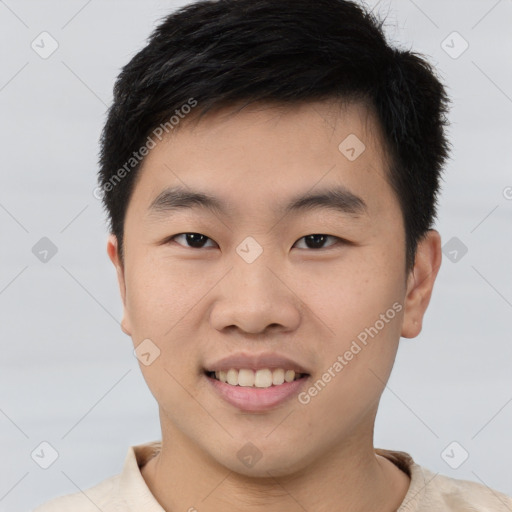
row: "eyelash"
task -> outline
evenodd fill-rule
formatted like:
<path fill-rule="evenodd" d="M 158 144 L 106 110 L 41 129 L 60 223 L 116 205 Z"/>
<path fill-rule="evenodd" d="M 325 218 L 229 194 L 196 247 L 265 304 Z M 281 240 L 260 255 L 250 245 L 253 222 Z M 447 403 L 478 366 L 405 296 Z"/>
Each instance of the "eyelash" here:
<path fill-rule="evenodd" d="M 299 240 L 302 240 L 308 237 L 313 236 L 321 236 L 334 239 L 337 241 L 329 246 L 315 249 L 305 248 L 313 251 L 326 250 L 336 246 L 342 243 L 348 244 L 349 242 L 339 237 L 332 235 L 325 234 L 321 233 L 314 233 L 300 238 Z M 177 237 L 191 234 L 196 235 L 205 236 L 200 233 L 192 232 L 183 232 L 185 233 L 180 233 L 172 236 L 166 239 L 165 243 L 173 243 L 171 242 L 177 243 L 174 239 Z M 197 250 L 204 249 L 204 247 L 197 248 L 184 246 L 178 243 L 180 246 L 188 248 Z M 212 240 L 210 237 L 204 237 L 208 240 Z"/>

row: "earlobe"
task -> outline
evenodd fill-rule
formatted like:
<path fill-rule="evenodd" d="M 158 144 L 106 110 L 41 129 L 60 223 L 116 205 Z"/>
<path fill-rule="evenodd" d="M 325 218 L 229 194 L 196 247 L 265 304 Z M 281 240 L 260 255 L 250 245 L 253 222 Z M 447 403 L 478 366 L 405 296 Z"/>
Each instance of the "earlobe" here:
<path fill-rule="evenodd" d="M 439 233 L 435 230 L 429 230 L 424 237 L 418 244 L 416 254 L 414 267 L 408 277 L 404 313 L 401 336 L 407 338 L 415 338 L 421 331 L 423 318 L 429 303 L 433 289 L 434 283 L 440 267 L 442 258 L 441 245 L 441 239 Z"/>
<path fill-rule="evenodd" d="M 121 297 L 123 304 L 123 317 L 121 321 L 121 328 L 124 333 L 131 336 L 131 329 L 126 304 L 126 287 L 124 273 L 124 269 L 119 254 L 117 237 L 110 233 L 107 243 L 107 253 L 116 270 Z"/>

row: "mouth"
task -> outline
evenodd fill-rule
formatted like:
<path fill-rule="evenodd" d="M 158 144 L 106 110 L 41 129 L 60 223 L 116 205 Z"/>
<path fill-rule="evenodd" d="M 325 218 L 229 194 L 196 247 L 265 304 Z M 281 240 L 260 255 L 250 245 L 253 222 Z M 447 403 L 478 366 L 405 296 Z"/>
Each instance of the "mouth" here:
<path fill-rule="evenodd" d="M 214 371 L 204 370 L 204 375 L 214 394 L 238 410 L 255 413 L 269 411 L 290 402 L 292 398 L 297 396 L 305 386 L 310 376 L 308 373 L 301 373 L 282 368 L 242 369 L 230 368 L 232 369 Z"/>

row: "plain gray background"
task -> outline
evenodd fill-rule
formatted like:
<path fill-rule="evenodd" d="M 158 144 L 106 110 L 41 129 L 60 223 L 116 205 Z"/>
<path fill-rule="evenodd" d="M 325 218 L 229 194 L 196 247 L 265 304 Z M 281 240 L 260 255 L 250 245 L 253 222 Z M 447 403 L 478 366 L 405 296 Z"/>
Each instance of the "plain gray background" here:
<path fill-rule="evenodd" d="M 115 273 L 105 251 L 107 232 L 101 205 L 92 192 L 96 185 L 98 141 L 117 72 L 142 46 L 159 19 L 185 2 L 157 1 L 74 0 L 65 2 L 0 0 L 0 41 L 2 52 L 0 71 L 1 153 L 0 227 L 0 328 L 2 348 L 0 363 L 0 429 L 3 459 L 0 469 L 0 511 L 23 512 L 56 496 L 83 490 L 120 471 L 129 446 L 161 438 L 157 406 L 141 375 L 130 338 L 120 331 L 121 306 Z M 375 446 L 407 451 L 422 465 L 446 475 L 480 482 L 512 495 L 512 342 L 510 332 L 512 324 L 512 174 L 511 170 L 512 56 L 512 1 L 373 0 L 377 13 L 389 13 L 385 29 L 395 44 L 421 52 L 435 65 L 453 100 L 449 136 L 454 148 L 444 178 L 437 226 L 445 244 L 455 236 L 459 258 L 453 262 L 453 247 L 447 247 L 422 332 L 415 340 L 404 339 L 377 418 Z M 45 30 L 60 46 L 45 60 L 30 45 Z M 45 470 L 30 455 L 49 442 L 58 452 L 58 460 Z M 42 237 L 48 237 L 58 250 L 45 264 L 31 250 Z M 451 465 L 467 451 L 470 457 L 457 469 L 451 468 L 441 454 L 455 440 L 449 451 Z"/>

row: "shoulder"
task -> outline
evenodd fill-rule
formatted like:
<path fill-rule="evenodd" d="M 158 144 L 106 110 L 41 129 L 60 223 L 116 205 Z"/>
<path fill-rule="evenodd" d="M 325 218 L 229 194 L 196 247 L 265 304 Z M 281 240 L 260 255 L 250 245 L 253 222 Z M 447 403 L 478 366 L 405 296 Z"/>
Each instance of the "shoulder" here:
<path fill-rule="evenodd" d="M 445 512 L 512 512 L 512 497 L 487 486 L 479 482 L 453 478 L 432 471 L 416 463 L 408 453 L 400 451 L 380 449 L 376 448 L 376 453 L 387 458 L 410 477 L 410 485 L 405 497 L 397 512 L 429 512 L 441 510 Z"/>
<path fill-rule="evenodd" d="M 57 497 L 35 508 L 30 512 L 69 512 L 71 509 L 74 512 L 98 512 L 99 509 L 103 512 L 121 512 L 126 510 L 126 508 L 121 508 L 124 502 L 119 500 L 118 485 L 120 475 L 115 475 L 85 490 L 62 496 Z"/>
<path fill-rule="evenodd" d="M 133 509 L 148 510 L 163 512 L 158 503 L 154 498 L 143 477 L 140 470 L 161 448 L 161 442 L 156 441 L 129 447 L 122 470 L 119 474 L 112 476 L 93 486 L 68 495 L 57 497 L 35 508 L 31 512 L 82 512 L 125 512 L 130 509 L 130 504 Z"/>
<path fill-rule="evenodd" d="M 408 493 L 398 512 L 419 512 L 437 510 L 449 511 L 488 512 L 512 512 L 512 498 L 479 482 L 453 478 L 436 473 L 414 463 L 410 469 L 415 480 L 415 488 L 413 493 Z"/>

